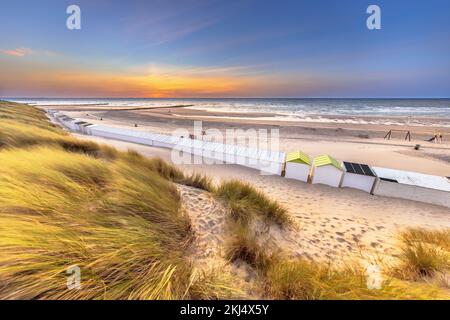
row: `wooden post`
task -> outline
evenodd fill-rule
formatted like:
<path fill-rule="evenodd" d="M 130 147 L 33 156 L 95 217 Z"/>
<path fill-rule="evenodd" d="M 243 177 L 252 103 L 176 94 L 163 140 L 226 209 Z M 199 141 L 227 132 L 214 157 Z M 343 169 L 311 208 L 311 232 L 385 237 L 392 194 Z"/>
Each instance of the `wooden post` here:
<path fill-rule="evenodd" d="M 384 137 L 384 139 L 388 138 L 389 141 L 391 136 L 391 131 L 393 130 L 389 130 L 389 131 Z"/>
<path fill-rule="evenodd" d="M 406 136 L 410 142 L 411 140 L 411 135 L 409 130 L 407 133 L 407 136 Z M 406 138 L 405 139 L 406 141 Z"/>

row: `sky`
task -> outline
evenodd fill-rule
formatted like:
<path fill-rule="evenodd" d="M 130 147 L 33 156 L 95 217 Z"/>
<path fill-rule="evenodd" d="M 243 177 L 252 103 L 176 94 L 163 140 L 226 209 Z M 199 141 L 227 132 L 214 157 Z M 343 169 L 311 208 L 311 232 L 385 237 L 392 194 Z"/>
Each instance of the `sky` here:
<path fill-rule="evenodd" d="M 450 0 L 385 0 L 309 0 L 282 1 L 258 0 L 181 0 L 177 1 L 65 0 L 0 0 L 0 97 L 103 97 L 166 98 L 171 97 L 450 97 Z M 69 30 L 66 26 L 67 6 L 77 4 L 81 10 L 81 30 Z M 377 4 L 381 10 L 381 30 L 369 30 L 366 25 L 367 6 Z"/>

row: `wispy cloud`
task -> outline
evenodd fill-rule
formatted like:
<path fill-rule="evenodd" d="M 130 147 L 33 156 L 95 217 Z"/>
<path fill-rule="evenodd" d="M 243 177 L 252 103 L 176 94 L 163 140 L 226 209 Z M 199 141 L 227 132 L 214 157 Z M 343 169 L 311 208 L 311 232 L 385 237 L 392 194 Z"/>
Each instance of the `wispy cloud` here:
<path fill-rule="evenodd" d="M 20 57 L 28 56 L 29 55 L 34 54 L 34 52 L 32 49 L 23 47 L 22 48 L 10 49 L 5 49 L 0 50 L 0 53 L 11 56 Z"/>
<path fill-rule="evenodd" d="M 147 48 L 169 43 L 186 37 L 192 34 L 209 28 L 222 22 L 237 12 L 242 7 L 242 2 L 231 2 L 219 3 L 215 1 L 207 0 L 192 0 L 190 1 L 182 1 L 175 7 L 166 3 L 164 0 L 160 2 L 156 1 L 156 11 L 154 2 L 151 9 L 148 8 L 149 4 L 145 3 L 142 7 L 138 7 L 139 11 L 121 20 L 124 25 L 124 30 L 128 36 L 138 37 L 142 48 Z M 207 12 L 207 14 L 199 15 L 198 12 Z"/>
<path fill-rule="evenodd" d="M 0 49 L 0 53 L 6 55 L 16 57 L 23 57 L 33 55 L 54 56 L 58 55 L 57 54 L 56 52 L 48 50 L 36 50 L 26 47 L 19 47 L 21 48 L 9 49 Z"/>

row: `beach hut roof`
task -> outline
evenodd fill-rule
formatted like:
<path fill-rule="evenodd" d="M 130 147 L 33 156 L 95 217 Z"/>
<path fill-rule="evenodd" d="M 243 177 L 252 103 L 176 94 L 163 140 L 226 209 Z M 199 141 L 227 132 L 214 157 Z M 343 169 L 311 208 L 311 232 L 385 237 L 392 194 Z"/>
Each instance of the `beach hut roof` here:
<path fill-rule="evenodd" d="M 311 165 L 311 161 L 310 157 L 306 154 L 300 151 L 295 151 L 287 154 L 286 158 L 286 162 L 290 162 L 301 163 L 308 165 Z"/>
<path fill-rule="evenodd" d="M 450 183 L 447 179 L 443 177 L 430 175 L 419 173 L 385 168 L 377 167 L 372 168 L 380 179 L 400 183 L 415 186 L 432 189 L 440 190 L 450 192 Z"/>
<path fill-rule="evenodd" d="M 328 165 L 331 165 L 335 167 L 340 170 L 342 170 L 342 167 L 340 163 L 335 159 L 328 155 L 320 155 L 314 158 L 314 165 L 317 167 Z"/>
<path fill-rule="evenodd" d="M 364 164 L 355 163 L 347 162 L 344 161 L 344 166 L 347 172 L 356 174 L 360 175 L 371 176 L 375 176 L 374 172 L 373 171 L 368 165 Z"/>

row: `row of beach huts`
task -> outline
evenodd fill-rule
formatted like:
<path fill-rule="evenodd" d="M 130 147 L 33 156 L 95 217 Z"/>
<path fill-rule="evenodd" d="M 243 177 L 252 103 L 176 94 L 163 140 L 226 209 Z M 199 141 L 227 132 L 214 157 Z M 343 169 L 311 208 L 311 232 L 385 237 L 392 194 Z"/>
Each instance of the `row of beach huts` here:
<path fill-rule="evenodd" d="M 90 135 L 176 150 L 221 163 L 236 164 L 260 170 L 265 173 L 278 175 L 287 178 L 315 184 L 323 184 L 335 187 L 345 187 L 358 189 L 376 195 L 412 200 L 444 206 L 450 208 L 450 178 L 372 166 L 349 162 L 341 162 L 328 155 L 320 155 L 314 158 L 300 151 L 288 153 L 268 150 L 264 150 L 182 137 L 177 137 L 90 123 L 72 118 L 56 110 L 49 110 L 48 113 L 52 119 L 72 131 Z"/>

